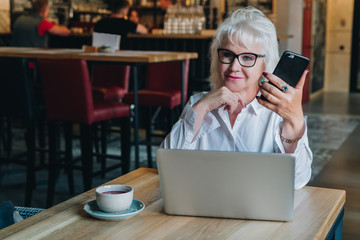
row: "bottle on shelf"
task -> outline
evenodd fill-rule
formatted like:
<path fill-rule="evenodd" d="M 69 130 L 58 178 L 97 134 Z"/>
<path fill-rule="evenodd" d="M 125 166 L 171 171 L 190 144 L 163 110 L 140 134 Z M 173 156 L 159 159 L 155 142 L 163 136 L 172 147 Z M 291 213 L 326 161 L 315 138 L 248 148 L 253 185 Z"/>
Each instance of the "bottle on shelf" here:
<path fill-rule="evenodd" d="M 186 7 L 179 5 L 171 6 L 167 9 L 164 19 L 164 34 L 200 34 L 205 27 L 205 18 L 204 11 L 203 7 L 199 5 L 197 6 L 192 6 Z"/>

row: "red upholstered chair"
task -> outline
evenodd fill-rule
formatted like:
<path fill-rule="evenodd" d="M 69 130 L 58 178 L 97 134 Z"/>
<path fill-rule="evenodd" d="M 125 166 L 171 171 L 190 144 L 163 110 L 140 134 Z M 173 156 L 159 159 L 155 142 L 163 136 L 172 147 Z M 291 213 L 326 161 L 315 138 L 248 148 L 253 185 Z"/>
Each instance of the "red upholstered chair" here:
<path fill-rule="evenodd" d="M 159 112 L 160 108 L 165 108 L 169 110 L 168 121 L 166 132 L 170 131 L 174 118 L 172 109 L 173 111 L 175 107 L 181 106 L 181 88 L 182 82 L 181 80 L 182 62 L 176 61 L 177 62 L 172 62 L 153 64 L 148 65 L 146 76 L 146 84 L 145 89 L 138 90 L 138 102 L 139 106 L 158 107 L 154 115 L 149 114 L 147 124 L 146 134 L 148 162 L 149 167 L 152 167 L 151 146 L 151 139 L 153 135 L 154 123 L 156 117 Z M 190 60 L 186 60 L 184 70 L 185 89 L 184 96 L 186 102 L 187 96 L 189 66 Z M 134 99 L 134 93 L 130 92 L 124 97 L 124 102 L 132 104 Z"/>
<path fill-rule="evenodd" d="M 128 65 L 122 65 L 100 64 L 93 64 L 91 74 L 93 94 L 95 99 L 102 100 L 107 100 L 118 101 L 124 97 L 126 93 L 128 93 L 129 86 L 130 66 Z"/>
<path fill-rule="evenodd" d="M 125 173 L 129 171 L 130 157 L 130 110 L 129 105 L 120 102 L 106 101 L 94 102 L 87 64 L 85 60 L 69 59 L 38 59 L 40 73 L 43 83 L 45 103 L 49 122 L 49 135 L 50 161 L 52 165 L 49 172 L 48 206 L 52 204 L 55 186 L 55 180 L 56 146 L 53 123 L 56 121 L 60 121 L 68 123 L 80 123 L 81 153 L 82 167 L 84 186 L 84 190 L 89 190 L 92 186 L 92 176 L 95 174 L 101 174 L 102 172 L 93 173 L 93 153 L 92 149 L 93 145 L 92 136 L 93 124 L 112 119 L 121 119 L 121 162 L 122 172 Z M 66 138 L 67 146 L 72 146 L 68 143 L 72 139 Z M 105 144 L 102 154 L 106 154 L 106 146 Z M 105 135 L 101 139 L 106 140 Z M 114 165 L 109 168 L 114 169 Z"/>
<path fill-rule="evenodd" d="M 91 79 L 93 96 L 95 101 L 103 101 L 101 100 L 110 101 L 122 101 L 122 100 L 126 93 L 128 93 L 129 88 L 130 66 L 128 65 L 111 64 L 105 63 L 97 63 L 90 65 L 91 73 L 90 77 Z M 98 141 L 96 141 L 95 144 L 96 151 L 98 152 Z M 117 130 L 111 129 L 111 132 L 118 132 Z M 97 133 L 95 133 L 95 134 L 97 139 Z M 104 161 L 101 162 L 105 163 Z"/>

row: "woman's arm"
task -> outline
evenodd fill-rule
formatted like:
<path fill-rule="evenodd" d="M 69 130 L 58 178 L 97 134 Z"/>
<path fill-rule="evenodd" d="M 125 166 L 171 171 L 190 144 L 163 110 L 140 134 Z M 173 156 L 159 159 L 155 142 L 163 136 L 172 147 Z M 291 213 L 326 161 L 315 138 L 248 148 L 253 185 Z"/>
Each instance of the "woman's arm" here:
<path fill-rule="evenodd" d="M 295 189 L 299 189 L 306 185 L 310 179 L 311 175 L 311 166 L 313 157 L 312 152 L 309 146 L 307 131 L 306 116 L 304 119 L 305 126 L 304 127 L 304 132 L 302 136 L 296 144 L 296 148 L 292 154 L 295 158 Z M 281 126 L 284 122 L 280 122 L 277 129 L 275 133 L 275 140 L 276 144 L 275 146 L 274 152 L 283 153 L 287 151 L 282 140 L 281 141 L 280 132 Z"/>
<path fill-rule="evenodd" d="M 310 179 L 311 175 L 311 167 L 313 156 L 308 142 L 306 121 L 303 114 L 302 103 L 302 94 L 303 88 L 308 71 L 305 70 L 299 82 L 295 88 L 288 86 L 288 90 L 284 92 L 275 87 L 270 84 L 265 82 L 260 85 L 260 92 L 271 102 L 264 101 L 258 98 L 259 103 L 281 116 L 283 120 L 280 124 L 276 137 L 276 141 L 280 151 L 287 153 L 293 153 L 296 159 L 295 162 L 295 189 L 299 189 L 306 185 Z M 284 81 L 272 74 L 266 74 L 269 80 L 281 89 L 286 84 Z"/>
<path fill-rule="evenodd" d="M 259 103 L 280 115 L 283 119 L 282 127 L 280 130 L 280 134 L 283 145 L 286 153 L 294 153 L 298 142 L 304 134 L 305 130 L 305 125 L 302 107 L 302 94 L 303 88 L 308 70 L 305 70 L 300 80 L 295 88 L 288 86 L 288 90 L 284 91 L 279 90 L 287 84 L 283 80 L 272 74 L 264 73 L 265 77 L 278 87 L 278 88 L 266 82 L 262 82 L 260 86 L 260 91 L 269 102 L 263 100 L 258 98 Z"/>

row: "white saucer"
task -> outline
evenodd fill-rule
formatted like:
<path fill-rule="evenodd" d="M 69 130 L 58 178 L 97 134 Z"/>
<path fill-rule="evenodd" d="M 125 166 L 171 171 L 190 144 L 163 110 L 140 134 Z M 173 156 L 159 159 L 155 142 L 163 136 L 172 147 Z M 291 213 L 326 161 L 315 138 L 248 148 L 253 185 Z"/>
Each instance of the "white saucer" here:
<path fill-rule="evenodd" d="M 84 205 L 84 209 L 87 213 L 93 217 L 100 219 L 107 220 L 121 220 L 129 218 L 136 215 L 142 211 L 145 207 L 145 204 L 139 200 L 133 199 L 133 201 L 129 209 L 126 210 L 121 212 L 115 213 L 107 213 L 100 210 L 97 204 L 96 200 L 94 200 Z"/>

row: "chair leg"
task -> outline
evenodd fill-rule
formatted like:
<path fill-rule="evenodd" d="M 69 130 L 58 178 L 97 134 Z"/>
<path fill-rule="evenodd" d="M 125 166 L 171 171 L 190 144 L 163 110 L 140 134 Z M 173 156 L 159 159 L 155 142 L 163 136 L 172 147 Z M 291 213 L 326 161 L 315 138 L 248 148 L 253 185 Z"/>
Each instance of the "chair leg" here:
<path fill-rule="evenodd" d="M 27 150 L 27 169 L 26 180 L 25 201 L 25 206 L 31 206 L 32 194 L 35 187 L 35 160 L 36 162 L 35 153 L 35 124 L 33 120 L 27 120 L 26 140 Z"/>
<path fill-rule="evenodd" d="M 152 144 L 151 139 L 152 141 L 153 128 L 154 130 L 153 123 L 154 125 L 153 118 L 151 113 L 151 109 L 150 105 L 147 109 L 147 115 L 149 116 L 146 118 L 150 120 L 148 122 L 147 120 L 146 129 L 146 143 L 147 153 L 148 163 L 148 167 L 152 168 Z"/>
<path fill-rule="evenodd" d="M 106 156 L 105 156 L 107 152 L 107 141 L 106 136 L 107 138 L 108 127 L 107 122 L 102 122 L 101 125 L 101 141 L 100 139 L 101 145 L 101 155 L 100 159 L 101 163 L 101 177 L 104 178 L 105 178 L 106 170 L 105 172 L 106 166 Z"/>
<path fill-rule="evenodd" d="M 4 117 L 3 124 L 3 126 L 4 130 L 2 135 L 2 139 L 5 155 L 7 159 L 11 159 L 10 158 L 12 154 L 12 129 L 11 118 L 9 117 Z"/>
<path fill-rule="evenodd" d="M 99 146 L 98 128 L 98 126 L 99 125 L 95 124 L 91 127 L 93 128 L 94 142 L 93 144 L 94 146 L 95 151 L 97 155 L 97 162 L 100 163 L 101 163 L 102 159 L 99 153 L 100 153 Z M 101 136 L 100 137 L 101 139 Z M 100 144 L 101 146 L 101 143 Z"/>
<path fill-rule="evenodd" d="M 10 117 L 0 117 L 0 155 L 3 155 L 4 158 L 8 160 L 9 160 L 11 156 L 12 144 L 12 136 L 11 121 Z"/>
<path fill-rule="evenodd" d="M 5 128 L 4 119 L 1 115 L 0 120 L 0 158 L 3 154 L 4 149 L 5 151 L 5 135 L 6 137 L 4 130 L 5 132 Z M 0 162 L 0 172 L 1 170 L 1 160 Z"/>
<path fill-rule="evenodd" d="M 81 124 L 80 126 L 81 144 L 81 157 L 82 163 L 83 177 L 84 191 L 90 190 L 92 186 L 93 161 L 92 154 L 92 131 L 91 126 L 85 124 Z"/>
<path fill-rule="evenodd" d="M 7 152 L 8 158 L 10 158 L 12 154 L 13 141 L 12 140 L 12 123 L 10 118 L 9 116 L 6 120 L 7 124 Z"/>
<path fill-rule="evenodd" d="M 67 173 L 68 179 L 69 191 L 71 195 L 74 195 L 74 181 L 72 165 L 73 163 L 73 152 L 72 154 L 73 146 L 73 127 L 72 123 L 66 123 L 64 124 L 65 134 L 65 169 Z"/>
<path fill-rule="evenodd" d="M 45 122 L 43 120 L 39 120 L 37 126 L 39 132 L 38 135 L 38 143 L 41 150 L 40 151 L 40 163 L 43 167 L 45 164 L 45 151 L 44 151 L 46 143 L 45 145 Z"/>
<path fill-rule="evenodd" d="M 58 140 L 56 132 L 57 126 L 56 122 L 52 121 L 51 120 L 48 124 L 48 129 L 49 149 L 49 158 L 48 175 L 48 179 L 47 200 L 47 208 L 52 206 L 53 204 L 54 196 L 55 192 L 56 174 L 57 168 L 56 170 L 57 154 L 57 140 Z"/>
<path fill-rule="evenodd" d="M 174 121 L 174 113 L 175 109 L 168 109 L 168 122 L 165 132 L 166 130 L 166 135 L 170 132 Z"/>
<path fill-rule="evenodd" d="M 130 118 L 122 118 L 121 121 L 121 146 L 122 166 L 122 173 L 124 174 L 129 172 L 130 170 L 130 164 L 131 140 L 131 134 L 130 127 L 131 123 L 130 122 Z"/>

